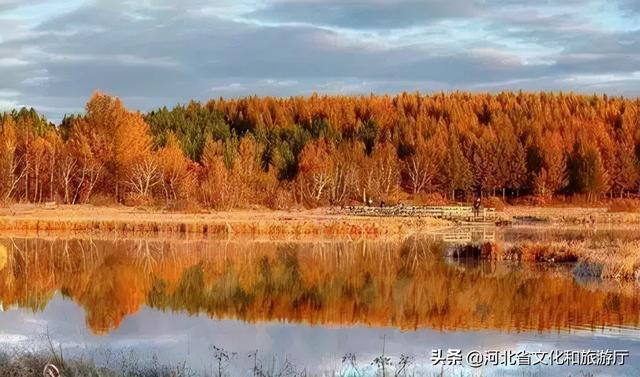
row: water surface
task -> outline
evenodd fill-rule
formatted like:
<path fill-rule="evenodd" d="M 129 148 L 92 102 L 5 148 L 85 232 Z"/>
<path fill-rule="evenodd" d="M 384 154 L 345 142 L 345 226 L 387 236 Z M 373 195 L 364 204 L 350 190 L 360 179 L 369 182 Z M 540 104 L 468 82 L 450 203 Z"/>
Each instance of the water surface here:
<path fill-rule="evenodd" d="M 493 350 L 628 350 L 631 354 L 624 367 L 481 367 L 481 375 L 574 375 L 579 372 L 614 375 L 639 374 L 634 365 L 640 365 L 640 302 L 636 285 L 575 279 L 568 264 L 558 266 L 451 260 L 441 256 L 449 242 L 517 242 L 523 239 L 568 239 L 590 237 L 617 237 L 615 232 L 565 232 L 510 229 L 498 232 L 492 229 L 460 230 L 399 240 L 221 240 L 99 239 L 88 237 L 72 239 L 40 239 L 6 238 L 0 240 L 5 250 L 0 258 L 0 298 L 4 312 L 0 314 L 0 342 L 8 346 L 38 346 L 46 333 L 72 353 L 106 355 L 101 350 L 135 352 L 144 358 L 155 354 L 167 363 L 186 361 L 196 369 L 211 369 L 212 345 L 238 353 L 232 367 L 239 374 L 250 374 L 243 359 L 255 349 L 265 358 L 278 357 L 315 374 L 342 369 L 341 357 L 354 352 L 363 366 L 385 350 L 395 360 L 402 354 L 413 356 L 412 371 L 418 375 L 440 372 L 442 367 L 430 365 L 432 349 Z M 463 367 L 445 367 L 446 372 L 478 374 L 478 369 Z M 634 238 L 633 232 L 619 237 Z"/>

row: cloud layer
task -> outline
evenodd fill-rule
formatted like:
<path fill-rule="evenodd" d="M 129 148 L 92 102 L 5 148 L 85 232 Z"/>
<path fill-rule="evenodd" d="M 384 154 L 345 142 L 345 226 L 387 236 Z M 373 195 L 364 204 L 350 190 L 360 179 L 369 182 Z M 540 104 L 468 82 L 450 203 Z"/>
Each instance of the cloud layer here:
<path fill-rule="evenodd" d="M 111 0 L 30 2 L 27 7 L 23 2 L 0 0 L 0 107 L 34 106 L 56 121 L 65 113 L 81 111 L 86 98 L 97 89 L 122 96 L 128 106 L 142 110 L 216 96 L 267 95 L 304 95 L 312 92 L 351 93 L 454 90 L 497 91 L 505 89 L 558 90 L 638 96 L 640 89 L 640 7 L 633 0 L 599 1 L 556 1 L 492 0 L 271 0 L 248 1 L 154 0 L 141 1 Z"/>

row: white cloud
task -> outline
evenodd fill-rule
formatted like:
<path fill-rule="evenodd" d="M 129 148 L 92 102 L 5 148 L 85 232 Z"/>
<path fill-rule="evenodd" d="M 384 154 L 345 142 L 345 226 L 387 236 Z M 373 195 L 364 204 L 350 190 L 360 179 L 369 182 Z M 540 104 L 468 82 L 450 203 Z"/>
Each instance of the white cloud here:
<path fill-rule="evenodd" d="M 17 108 L 19 106 L 18 102 L 14 101 L 11 101 L 0 99 L 0 111 L 5 111 Z"/>
<path fill-rule="evenodd" d="M 0 58 L 0 68 L 9 67 L 24 66 L 29 64 L 29 62 L 25 60 L 18 58 Z"/>
<path fill-rule="evenodd" d="M 17 97 L 21 95 L 22 94 L 18 91 L 11 89 L 0 89 L 0 98 L 13 97 Z"/>
<path fill-rule="evenodd" d="M 69 3 L 53 0 L 16 9 L 17 1 L 0 4 L 0 88 L 11 88 L 15 95 L 2 97 L 5 105 L 32 103 L 56 120 L 66 111 L 80 109 L 84 101 L 97 88 L 128 99 L 127 106 L 143 110 L 215 96 L 268 95 L 295 95 L 313 92 L 336 93 L 384 93 L 420 90 L 500 90 L 505 89 L 602 91 L 638 95 L 637 72 L 640 60 L 640 24 L 633 29 L 620 7 L 611 7 L 602 12 L 607 22 L 599 21 L 597 10 L 608 5 L 604 0 L 588 0 L 586 6 L 578 8 L 579 1 L 471 0 L 424 1 L 420 0 L 307 0 L 303 1 L 279 0 L 208 1 L 202 0 L 99 0 Z M 628 24 L 617 23 L 625 16 Z"/>

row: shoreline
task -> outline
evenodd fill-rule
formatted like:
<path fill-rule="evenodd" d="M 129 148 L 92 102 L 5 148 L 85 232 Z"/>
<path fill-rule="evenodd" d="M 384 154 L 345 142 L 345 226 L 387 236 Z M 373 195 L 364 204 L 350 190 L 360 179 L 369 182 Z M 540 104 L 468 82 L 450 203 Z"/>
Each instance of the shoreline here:
<path fill-rule="evenodd" d="M 0 233 L 39 234 L 57 234 L 87 232 L 116 234 L 223 235 L 290 236 L 339 236 L 358 237 L 405 236 L 416 232 L 431 231 L 451 227 L 453 223 L 445 220 L 425 217 L 419 218 L 380 218 L 349 216 L 330 214 L 324 209 L 288 211 L 258 210 L 244 210 L 206 213 L 191 213 L 168 212 L 127 207 L 95 207 L 90 205 L 70 206 L 59 206 L 53 209 L 32 205 L 16 205 L 0 209 Z"/>
<path fill-rule="evenodd" d="M 156 209 L 119 206 L 63 205 L 52 208 L 43 205 L 17 204 L 0 209 L 0 234 L 60 234 L 79 233 L 122 234 L 127 235 L 136 234 L 145 235 L 149 234 L 197 236 L 218 235 L 268 236 L 361 237 L 406 236 L 417 233 L 435 231 L 460 225 L 454 221 L 428 217 L 377 216 L 358 216 L 340 213 L 333 208 L 325 208 L 294 210 L 278 210 L 256 209 L 193 213 L 164 211 Z M 498 224 L 541 227 L 549 226 L 578 227 L 603 225 L 636 226 L 640 223 L 640 212 L 610 212 L 603 208 L 567 207 L 537 207 L 511 206 L 496 212 L 496 220 Z"/>
<path fill-rule="evenodd" d="M 606 208 L 596 207 L 563 207 L 559 206 L 551 207 L 519 206 L 507 206 L 503 210 L 498 212 L 498 216 L 515 224 L 552 225 L 596 225 L 600 224 L 615 225 L 640 225 L 640 212 L 618 212 L 610 211 Z"/>
<path fill-rule="evenodd" d="M 255 209 L 192 213 L 163 211 L 159 209 L 120 206 L 62 205 L 52 208 L 45 205 L 25 204 L 16 204 L 0 209 L 0 232 L 24 235 L 37 234 L 59 235 L 88 232 L 109 235 L 125 234 L 182 236 L 228 236 L 233 235 L 279 237 L 361 237 L 406 236 L 417 233 L 437 231 L 462 225 L 453 221 L 428 217 L 378 216 L 359 216 L 342 213 L 335 208 L 327 207 L 312 209 L 282 210 Z M 574 207 L 543 207 L 509 206 L 496 212 L 496 223 L 517 226 L 539 227 L 560 226 L 564 227 L 623 226 L 637 226 L 640 222 L 640 212 L 611 212 L 604 208 Z M 475 226 L 472 224 L 465 224 L 461 226 Z"/>

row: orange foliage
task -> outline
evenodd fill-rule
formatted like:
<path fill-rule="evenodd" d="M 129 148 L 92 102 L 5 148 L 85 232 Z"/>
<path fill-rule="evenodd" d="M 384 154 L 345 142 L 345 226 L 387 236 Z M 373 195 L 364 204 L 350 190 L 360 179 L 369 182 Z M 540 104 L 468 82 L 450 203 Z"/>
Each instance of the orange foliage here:
<path fill-rule="evenodd" d="M 453 199 L 501 195 L 504 202 L 525 195 L 540 196 L 545 203 L 557 195 L 585 195 L 590 204 L 606 196 L 635 196 L 640 186 L 640 102 L 630 99 L 557 93 L 525 93 L 475 94 L 458 92 L 429 95 L 403 93 L 395 96 L 319 96 L 282 98 L 258 97 L 213 100 L 203 104 L 193 102 L 175 109 L 142 114 L 128 111 L 118 98 L 96 92 L 86 105 L 86 114 L 67 118 L 56 128 L 33 110 L 19 110 L 1 116 L 0 149 L 0 192 L 2 199 L 35 202 L 58 200 L 67 203 L 87 202 L 93 194 L 121 200 L 133 194 L 144 201 L 171 203 L 188 200 L 210 208 L 247 207 L 253 205 L 284 207 L 302 203 L 315 206 L 374 201 L 394 201 L 406 194 L 436 194 Z"/>
<path fill-rule="evenodd" d="M 606 285 L 577 285 L 569 272 L 540 270 L 496 263 L 465 267 L 442 259 L 439 245 L 412 238 L 400 243 L 390 241 L 326 242 L 239 241 L 227 240 L 158 242 L 141 240 L 131 241 L 13 239 L 0 242 L 0 299 L 6 306 L 15 305 L 41 311 L 55 292 L 59 291 L 81 305 L 87 313 L 87 324 L 96 334 L 115 330 L 126 316 L 136 312 L 144 305 L 159 309 L 201 313 L 217 318 L 235 318 L 247 321 L 270 321 L 274 320 L 343 325 L 361 324 L 402 328 L 534 330 L 564 329 L 579 326 L 639 325 L 640 304 L 633 289 L 607 289 Z"/>

